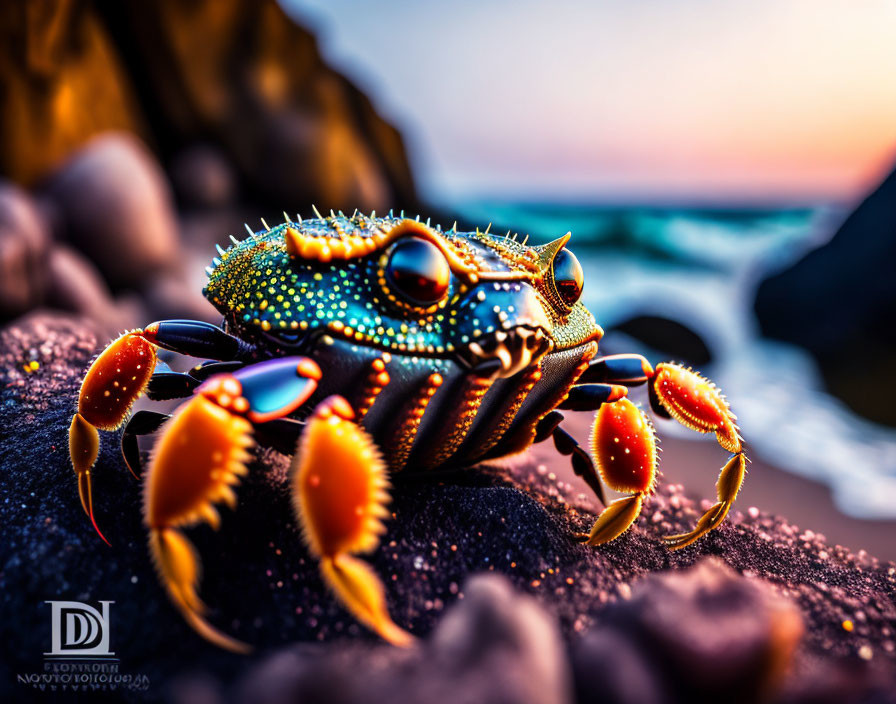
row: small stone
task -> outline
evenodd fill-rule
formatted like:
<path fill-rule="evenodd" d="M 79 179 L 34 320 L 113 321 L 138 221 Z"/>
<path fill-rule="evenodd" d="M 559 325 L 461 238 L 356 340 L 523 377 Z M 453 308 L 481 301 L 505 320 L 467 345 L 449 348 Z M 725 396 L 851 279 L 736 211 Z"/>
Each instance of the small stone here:
<path fill-rule="evenodd" d="M 57 208 L 60 234 L 97 266 L 104 278 L 114 288 L 139 289 L 148 284 L 161 272 L 176 270 L 182 255 L 171 196 L 165 177 L 155 159 L 141 142 L 129 135 L 110 133 L 89 142 L 58 170 L 48 183 L 47 196 Z"/>
<path fill-rule="evenodd" d="M 237 188 L 234 170 L 221 151 L 209 145 L 196 145 L 185 150 L 174 157 L 169 170 L 173 186 L 180 203 L 187 208 L 202 209 L 223 208 L 234 200 Z"/>
<path fill-rule="evenodd" d="M 24 191 L 12 185 L 0 181 L 0 321 L 18 316 L 42 304 L 46 296 L 46 286 L 50 277 L 47 268 L 47 262 L 50 240 L 46 225 L 36 205 Z"/>

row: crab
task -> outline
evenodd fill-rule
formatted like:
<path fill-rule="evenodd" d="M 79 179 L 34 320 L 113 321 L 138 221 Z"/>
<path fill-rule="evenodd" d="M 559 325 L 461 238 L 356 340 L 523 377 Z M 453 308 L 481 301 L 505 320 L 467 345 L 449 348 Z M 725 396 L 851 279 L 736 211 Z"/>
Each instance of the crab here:
<path fill-rule="evenodd" d="M 201 522 L 219 526 L 218 504 L 236 507 L 236 488 L 247 471 L 255 443 L 290 454 L 293 507 L 305 541 L 337 599 L 356 619 L 393 644 L 407 646 L 415 638 L 390 618 L 381 581 L 360 554 L 374 550 L 384 529 L 390 474 L 467 467 L 516 454 L 550 438 L 604 505 L 589 533 L 570 536 L 595 547 L 615 540 L 634 523 L 657 481 L 657 445 L 654 429 L 644 410 L 627 398 L 630 387 L 646 384 L 652 411 L 702 433 L 713 433 L 730 456 L 717 480 L 717 500 L 691 531 L 662 539 L 672 551 L 686 547 L 723 523 L 744 479 L 746 457 L 734 416 L 720 390 L 698 373 L 674 362 L 652 365 L 639 354 L 597 356 L 602 330 L 582 303 L 583 269 L 567 246 L 570 234 L 538 247 L 486 231 L 462 232 L 398 215 L 322 215 L 292 219 L 237 240 L 213 260 L 204 294 L 224 317 L 222 325 L 186 320 L 166 320 L 124 333 L 106 347 L 86 371 L 69 434 L 71 456 L 83 507 L 97 532 L 91 470 L 99 451 L 99 432 L 120 429 L 123 460 L 136 477 L 141 470 L 138 437 L 160 431 L 143 481 L 144 515 L 151 555 L 169 598 L 196 632 L 218 646 L 243 653 L 251 647 L 213 626 L 198 595 L 200 560 L 184 530 Z M 596 411 L 589 454 L 562 426 L 564 410 Z M 207 360 L 186 373 L 174 372 L 157 358 L 158 348 Z M 153 400 L 187 399 L 172 415 L 131 408 L 143 393 Z M 608 504 L 603 484 L 626 495 Z"/>

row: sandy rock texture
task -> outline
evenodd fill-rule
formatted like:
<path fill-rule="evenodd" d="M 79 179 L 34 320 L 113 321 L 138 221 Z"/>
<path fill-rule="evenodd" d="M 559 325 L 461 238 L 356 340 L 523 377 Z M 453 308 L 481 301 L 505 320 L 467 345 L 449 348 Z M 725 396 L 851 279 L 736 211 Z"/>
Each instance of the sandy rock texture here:
<path fill-rule="evenodd" d="M 631 532 L 608 546 L 593 550 L 570 540 L 570 533 L 590 526 L 597 506 L 576 497 L 546 469 L 521 463 L 512 468 L 483 468 L 435 478 L 396 477 L 388 531 L 370 561 L 384 580 L 393 618 L 420 637 L 419 645 L 405 652 L 381 644 L 347 615 L 326 592 L 301 540 L 289 505 L 286 457 L 262 450 L 239 492 L 239 509 L 225 514 L 220 532 L 201 527 L 189 532 L 206 561 L 201 591 L 214 623 L 258 647 L 250 658 L 216 651 L 192 633 L 163 595 L 149 562 L 140 514 L 141 492 L 120 461 L 115 434 L 107 434 L 95 473 L 97 519 L 114 546 L 106 547 L 92 531 L 78 501 L 75 478 L 68 461 L 67 432 L 82 371 L 103 343 L 82 318 L 35 314 L 0 332 L 0 452 L 4 469 L 0 489 L 4 540 L 0 542 L 0 685 L 4 699 L 24 696 L 14 673 L 39 670 L 50 637 L 47 599 L 112 600 L 112 639 L 122 670 L 149 677 L 152 697 L 173 701 L 350 702 L 393 701 L 397 690 L 409 701 L 608 702 L 738 701 L 819 702 L 893 701 L 896 676 L 896 565 L 845 550 L 776 516 L 734 512 L 730 521 L 696 545 L 674 554 L 663 549 L 658 536 L 688 528 L 705 508 L 674 484 L 658 491 Z"/>

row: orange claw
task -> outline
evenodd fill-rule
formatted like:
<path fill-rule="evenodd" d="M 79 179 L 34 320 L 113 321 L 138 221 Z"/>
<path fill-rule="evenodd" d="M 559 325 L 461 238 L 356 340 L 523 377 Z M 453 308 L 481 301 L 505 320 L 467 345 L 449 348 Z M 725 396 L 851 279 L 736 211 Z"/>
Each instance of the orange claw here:
<path fill-rule="evenodd" d="M 669 548 L 674 550 L 686 547 L 721 524 L 733 503 L 742 484 L 746 470 L 746 457 L 743 451 L 743 443 L 735 423 L 736 419 L 727 402 L 714 384 L 694 371 L 672 363 L 657 364 L 655 375 L 651 382 L 658 401 L 669 414 L 683 425 L 701 433 L 714 432 L 720 445 L 733 454 L 721 471 L 717 484 L 718 501 L 700 518 L 692 531 L 664 537 L 664 541 Z"/>
<path fill-rule="evenodd" d="M 587 538 L 588 544 L 599 545 L 615 539 L 627 530 L 640 514 L 644 498 L 653 491 L 656 477 L 656 444 L 653 429 L 645 415 L 626 398 L 601 405 L 596 417 L 592 437 L 592 448 L 598 471 L 606 484 L 612 489 L 631 495 L 613 502 L 602 511 Z M 672 551 L 685 547 L 717 527 L 723 522 L 741 487 L 745 473 L 746 459 L 733 414 L 714 384 L 693 371 L 675 364 L 661 363 L 649 377 L 657 400 L 670 415 L 684 425 L 700 432 L 715 432 L 720 445 L 734 454 L 722 469 L 717 484 L 718 501 L 700 518 L 692 531 L 663 537 L 665 543 Z"/>
<path fill-rule="evenodd" d="M 106 347 L 89 368 L 82 383 L 79 398 L 78 411 L 84 419 L 95 427 L 102 430 L 115 430 L 124 422 L 133 404 L 145 389 L 153 372 L 156 361 L 155 345 L 143 338 L 143 331 L 138 329 L 122 335 Z"/>
<path fill-rule="evenodd" d="M 731 412 L 727 402 L 713 383 L 694 371 L 672 363 L 659 363 L 656 368 L 655 375 L 651 382 L 656 393 L 657 398 L 670 415 L 683 425 L 701 433 L 715 432 L 720 445 L 732 453 L 741 452 L 741 440 L 735 422 L 736 418 Z"/>
<path fill-rule="evenodd" d="M 359 620 L 395 646 L 410 646 L 415 638 L 394 623 L 388 614 L 383 585 L 366 562 L 353 557 L 352 553 L 369 552 L 377 546 L 384 527 L 381 520 L 389 516 L 385 506 L 389 499 L 385 467 L 377 449 L 365 431 L 353 421 L 355 415 L 346 400 L 337 396 L 322 401 L 308 421 L 292 466 L 294 506 L 310 551 L 321 560 L 321 574 L 342 604 Z"/>
<path fill-rule="evenodd" d="M 610 504 L 601 512 L 587 539 L 589 545 L 599 545 L 615 539 L 627 530 L 640 514 L 644 497 L 652 491 L 655 484 L 656 474 L 657 451 L 654 431 L 644 413 L 628 399 L 624 398 L 601 406 L 596 417 L 592 435 L 592 448 L 598 470 L 605 483 L 613 490 L 631 494 Z"/>
<path fill-rule="evenodd" d="M 191 626 L 203 637 L 220 647 L 242 653 L 250 651 L 249 646 L 217 630 L 202 617 L 205 609 L 197 594 L 200 571 L 200 561 L 191 543 L 177 528 L 207 521 L 214 529 L 218 527 L 221 518 L 213 504 L 222 501 L 234 508 L 237 500 L 233 488 L 247 472 L 246 462 L 252 457 L 247 450 L 253 445 L 251 423 L 236 413 L 247 406 L 239 382 L 229 375 L 212 379 L 168 421 L 165 431 L 158 442 L 146 478 L 144 519 L 150 530 L 150 550 L 161 579 L 171 599 Z"/>
<path fill-rule="evenodd" d="M 153 372 L 156 361 L 155 346 L 144 338 L 140 329 L 123 334 L 111 343 L 93 362 L 85 375 L 79 395 L 78 412 L 73 416 L 69 436 L 70 457 L 79 481 L 79 492 L 82 504 L 96 531 L 105 542 L 109 543 L 96 524 L 93 508 L 91 475 L 90 470 L 95 462 L 99 451 L 99 437 L 96 429 L 115 430 L 123 423 L 136 399 L 143 393 Z"/>
<path fill-rule="evenodd" d="M 234 373 L 212 376 L 196 390 L 196 394 L 179 409 L 166 424 L 149 467 L 145 484 L 144 520 L 150 531 L 150 551 L 169 596 L 190 626 L 202 637 L 220 647 L 239 653 L 250 652 L 250 646 L 218 630 L 204 618 L 205 606 L 199 598 L 200 559 L 191 543 L 179 529 L 205 521 L 217 530 L 221 521 L 215 503 L 225 502 L 233 510 L 237 500 L 234 489 L 248 472 L 249 450 L 254 444 L 251 421 L 285 416 L 314 392 L 321 371 L 310 359 L 281 358 L 262 362 Z M 275 393 L 276 404 L 271 405 L 265 390 L 282 391 L 284 383 L 294 395 L 286 401 L 281 393 Z"/>

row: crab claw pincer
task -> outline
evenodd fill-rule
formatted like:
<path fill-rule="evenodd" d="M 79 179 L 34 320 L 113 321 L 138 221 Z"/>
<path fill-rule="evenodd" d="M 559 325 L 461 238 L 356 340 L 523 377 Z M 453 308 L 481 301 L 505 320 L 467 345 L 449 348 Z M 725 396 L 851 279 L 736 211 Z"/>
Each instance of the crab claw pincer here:
<path fill-rule="evenodd" d="M 736 418 L 730 410 L 728 403 L 713 383 L 694 371 L 673 363 L 661 363 L 656 366 L 654 377 L 651 381 L 651 393 L 666 412 L 683 425 L 701 433 L 714 432 L 720 445 L 731 453 L 742 452 L 742 442 L 735 422 Z"/>
<path fill-rule="evenodd" d="M 721 524 L 733 503 L 742 484 L 746 469 L 746 458 L 734 415 L 725 399 L 714 384 L 694 371 L 673 363 L 662 363 L 657 365 L 654 376 L 650 381 L 651 401 L 659 406 L 669 415 L 683 425 L 701 433 L 715 432 L 718 443 L 733 454 L 721 471 L 717 484 L 718 501 L 699 519 L 695 528 L 689 532 L 665 537 L 664 541 L 671 550 L 685 547 Z"/>
<path fill-rule="evenodd" d="M 654 430 L 645 414 L 626 397 L 611 403 L 602 405 L 597 413 L 592 434 L 592 450 L 598 470 L 605 483 L 614 490 L 632 495 L 613 501 L 600 514 L 587 539 L 589 545 L 599 545 L 613 540 L 627 530 L 640 513 L 644 497 L 654 489 L 656 474 L 657 450 Z"/>
<path fill-rule="evenodd" d="M 389 515 L 385 505 L 390 501 L 385 465 L 373 442 L 362 428 L 354 422 L 354 411 L 344 398 L 333 396 L 320 403 L 308 421 L 292 464 L 293 500 L 305 540 L 312 554 L 319 558 L 323 578 L 349 612 L 387 641 L 398 646 L 408 646 L 415 641 L 413 636 L 393 622 L 387 611 L 383 585 L 368 564 L 352 555 L 373 551 L 385 529 L 381 521 Z"/>
<path fill-rule="evenodd" d="M 143 331 L 138 329 L 123 334 L 109 345 L 92 363 L 83 380 L 80 392 L 77 412 L 73 416 L 69 434 L 69 446 L 72 465 L 78 477 L 80 501 L 101 539 L 108 543 L 96 523 L 93 510 L 91 470 L 99 451 L 99 438 L 97 430 L 115 430 L 124 422 L 133 404 L 146 388 L 156 363 L 156 347 L 143 337 Z"/>
<path fill-rule="evenodd" d="M 172 601 L 197 633 L 216 645 L 237 652 L 248 652 L 249 646 L 221 632 L 204 619 L 205 606 L 198 596 L 200 559 L 181 529 L 204 521 L 216 529 L 221 521 L 215 504 L 224 502 L 233 510 L 237 500 L 234 489 L 248 472 L 249 451 L 254 444 L 252 425 L 287 416 L 313 394 L 321 372 L 314 362 L 306 358 L 288 357 L 261 362 L 234 373 L 214 376 L 201 385 L 191 399 L 180 407 L 164 427 L 149 468 L 145 485 L 145 521 L 150 533 L 150 550 L 160 577 Z"/>

